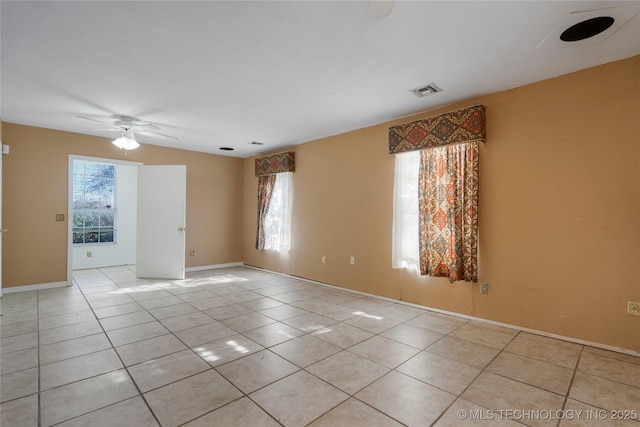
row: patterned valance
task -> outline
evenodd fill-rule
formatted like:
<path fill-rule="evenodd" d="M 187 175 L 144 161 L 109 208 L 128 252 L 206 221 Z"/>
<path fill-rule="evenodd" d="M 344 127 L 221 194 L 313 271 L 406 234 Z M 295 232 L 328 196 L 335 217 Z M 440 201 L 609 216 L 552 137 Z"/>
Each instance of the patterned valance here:
<path fill-rule="evenodd" d="M 255 161 L 255 177 L 275 174 L 285 172 L 295 172 L 295 152 L 287 152 L 257 159 Z"/>
<path fill-rule="evenodd" d="M 485 109 L 484 105 L 476 105 L 424 119 L 396 126 L 389 128 L 389 153 L 393 154 L 458 143 L 473 141 L 485 141 L 486 128 Z"/>

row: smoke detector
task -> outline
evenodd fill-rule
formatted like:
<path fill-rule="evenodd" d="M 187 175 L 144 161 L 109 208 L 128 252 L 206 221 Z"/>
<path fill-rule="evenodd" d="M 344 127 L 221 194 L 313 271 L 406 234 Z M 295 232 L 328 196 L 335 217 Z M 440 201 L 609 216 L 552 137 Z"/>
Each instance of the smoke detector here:
<path fill-rule="evenodd" d="M 443 90 L 433 83 L 429 83 L 429 84 L 413 89 L 409 91 L 414 94 L 416 96 L 422 98 L 442 91 Z"/>

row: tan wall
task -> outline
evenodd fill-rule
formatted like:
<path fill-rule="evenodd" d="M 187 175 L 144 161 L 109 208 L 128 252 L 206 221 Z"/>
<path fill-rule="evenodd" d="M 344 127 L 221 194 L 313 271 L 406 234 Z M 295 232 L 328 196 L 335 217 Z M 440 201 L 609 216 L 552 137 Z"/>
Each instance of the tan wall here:
<path fill-rule="evenodd" d="M 191 267 L 242 261 L 242 221 L 238 214 L 242 209 L 243 160 L 239 159 L 143 144 L 140 148 L 124 156 L 124 152 L 113 146 L 108 139 L 7 123 L 3 123 L 3 143 L 11 145 L 11 153 L 3 158 L 3 224 L 10 231 L 4 235 L 2 259 L 2 287 L 7 287 L 65 281 L 67 273 L 67 222 L 55 222 L 55 213 L 68 213 L 68 156 L 72 154 L 140 162 L 151 165 L 170 164 L 187 164 L 187 205 L 186 266 Z M 195 257 L 190 257 L 188 251 L 196 249 Z"/>
<path fill-rule="evenodd" d="M 640 351 L 640 318 L 626 314 L 626 300 L 640 301 L 640 280 L 636 271 L 640 258 L 640 56 L 502 92 L 485 96 L 418 115 L 297 146 L 294 186 L 292 251 L 286 255 L 255 251 L 257 180 L 253 175 L 253 159 L 244 160 L 244 259 L 246 263 L 348 288 L 580 339 Z M 447 279 L 422 277 L 408 271 L 391 269 L 391 236 L 394 159 L 388 153 L 388 127 L 478 103 L 487 106 L 487 141 L 480 149 L 479 282 L 491 284 L 489 295 L 479 295 L 479 284 L 449 283 Z M 349 265 L 349 256 L 356 256 L 356 265 Z"/>

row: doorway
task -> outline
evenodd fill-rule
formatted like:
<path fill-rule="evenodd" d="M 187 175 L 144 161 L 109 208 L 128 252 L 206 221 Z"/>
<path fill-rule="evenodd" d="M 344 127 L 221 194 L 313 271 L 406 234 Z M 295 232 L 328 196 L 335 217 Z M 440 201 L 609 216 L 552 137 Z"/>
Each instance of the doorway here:
<path fill-rule="evenodd" d="M 186 165 L 163 165 L 145 166 L 141 163 L 73 155 L 69 155 L 68 249 L 67 260 L 67 283 L 72 286 L 74 268 L 95 268 L 119 265 L 136 264 L 137 276 L 148 278 L 183 279 L 185 272 L 186 192 Z M 113 173 L 122 175 L 129 179 L 118 179 L 114 192 L 127 194 L 129 208 L 127 217 L 122 218 L 122 199 L 113 197 L 91 196 L 99 201 L 91 205 L 108 217 L 112 214 L 111 209 L 115 209 L 117 217 L 110 224 L 108 218 L 104 220 L 95 216 L 89 219 L 89 228 L 86 219 L 74 218 L 74 165 L 75 161 L 97 163 L 117 168 Z M 128 252 L 121 247 L 125 237 L 130 242 Z M 110 253 L 111 257 L 107 257 L 104 253 Z"/>
<path fill-rule="evenodd" d="M 70 155 L 69 159 L 68 256 L 68 282 L 71 284 L 73 270 L 136 264 L 136 245 L 138 169 L 142 163 L 74 155 Z"/>

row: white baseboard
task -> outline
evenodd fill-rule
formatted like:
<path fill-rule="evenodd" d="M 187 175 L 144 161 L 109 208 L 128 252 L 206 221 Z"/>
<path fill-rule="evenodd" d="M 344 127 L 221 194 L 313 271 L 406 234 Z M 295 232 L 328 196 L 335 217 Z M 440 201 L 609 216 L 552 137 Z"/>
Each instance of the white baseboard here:
<path fill-rule="evenodd" d="M 272 271 L 262 268 L 244 264 L 245 267 L 260 270 L 278 275 L 305 281 L 319 285 L 333 288 L 339 290 L 379 299 L 416 308 L 423 309 L 439 313 L 479 322 L 503 327 L 533 334 L 557 339 L 578 344 L 602 349 L 633 356 L 640 357 L 640 352 L 632 350 L 595 342 L 580 339 L 528 328 L 492 320 L 440 309 L 433 307 L 398 300 L 341 287 L 300 277 Z"/>
<path fill-rule="evenodd" d="M 232 262 L 234 263 L 229 263 L 212 265 L 189 267 L 185 269 L 185 272 L 194 272 L 215 269 L 227 268 L 231 267 L 244 266 L 243 262 Z"/>
<path fill-rule="evenodd" d="M 18 286 L 12 287 L 2 288 L 2 294 L 16 293 L 21 292 L 34 291 L 55 288 L 68 286 L 70 284 L 66 281 L 61 281 L 59 282 L 54 282 L 39 284 L 28 285 Z"/>

